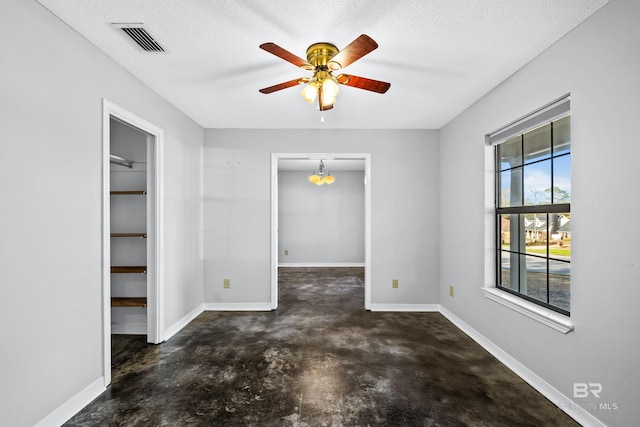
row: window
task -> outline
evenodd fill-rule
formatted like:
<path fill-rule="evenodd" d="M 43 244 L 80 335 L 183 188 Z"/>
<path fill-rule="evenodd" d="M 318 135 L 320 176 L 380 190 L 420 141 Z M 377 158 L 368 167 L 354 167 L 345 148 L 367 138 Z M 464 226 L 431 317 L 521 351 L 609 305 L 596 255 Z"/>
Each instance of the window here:
<path fill-rule="evenodd" d="M 565 315 L 570 315 L 571 227 L 571 215 L 570 210 L 571 188 L 570 174 L 571 160 L 570 116 L 568 112 L 569 101 L 567 97 L 559 108 L 546 110 L 548 114 L 541 114 L 520 122 L 520 126 L 514 126 L 495 143 L 496 187 L 495 201 L 496 223 L 496 287 L 529 301 Z"/>

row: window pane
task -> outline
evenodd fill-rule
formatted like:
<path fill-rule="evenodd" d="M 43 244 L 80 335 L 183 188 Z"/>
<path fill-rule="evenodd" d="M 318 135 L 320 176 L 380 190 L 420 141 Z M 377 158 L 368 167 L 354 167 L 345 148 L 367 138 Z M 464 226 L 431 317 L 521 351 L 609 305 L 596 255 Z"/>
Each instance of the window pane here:
<path fill-rule="evenodd" d="M 569 203 L 571 198 L 570 196 L 571 190 L 570 170 L 571 158 L 570 153 L 553 159 L 553 203 Z"/>
<path fill-rule="evenodd" d="M 524 134 L 524 161 L 527 163 L 542 160 L 551 156 L 551 123 L 533 130 Z"/>
<path fill-rule="evenodd" d="M 521 283 L 521 293 L 530 297 L 546 303 L 547 301 L 547 259 L 524 255 L 520 258 L 526 263 L 526 285 Z"/>
<path fill-rule="evenodd" d="M 531 205 L 550 204 L 550 197 L 549 190 L 551 187 L 551 160 L 548 160 L 525 166 L 524 169 L 524 185 L 525 205 Z"/>
<path fill-rule="evenodd" d="M 568 261 L 572 260 L 571 259 L 571 213 L 562 213 L 558 214 L 549 214 L 551 231 L 550 249 L 549 250 L 551 258 Z"/>
<path fill-rule="evenodd" d="M 554 155 L 564 154 L 569 152 L 571 147 L 570 136 L 570 115 L 553 123 L 553 145 Z"/>
<path fill-rule="evenodd" d="M 500 170 L 503 170 L 522 165 L 522 154 L 521 137 L 517 136 L 507 140 L 498 146 L 498 156 L 500 163 Z"/>
<path fill-rule="evenodd" d="M 515 168 L 500 173 L 500 192 L 501 190 L 499 201 L 501 207 L 522 206 L 522 168 Z"/>
<path fill-rule="evenodd" d="M 510 219 L 510 215 L 498 215 L 498 220 L 500 232 L 500 249 L 509 249 L 509 247 L 511 240 L 510 230 L 511 226 Z"/>
<path fill-rule="evenodd" d="M 524 225 L 526 244 L 526 253 L 547 257 L 547 246 L 548 232 L 547 215 L 544 213 L 535 213 L 533 214 L 528 214 L 524 215 Z"/>
<path fill-rule="evenodd" d="M 499 215 L 501 235 L 501 249 L 513 251 L 519 251 L 520 240 L 518 220 L 520 216 L 517 214 L 513 214 L 509 215 Z"/>
<path fill-rule="evenodd" d="M 517 264 L 512 267 L 511 262 L 513 258 L 509 252 L 504 251 L 500 251 L 501 261 L 501 275 L 499 285 L 508 288 L 512 287 L 510 286 L 511 276 L 510 272 L 513 270 L 517 271 Z M 517 262 L 517 258 L 516 260 L 513 262 Z M 517 285 L 515 289 L 517 291 Z"/>
<path fill-rule="evenodd" d="M 570 276 L 571 264 L 564 262 L 552 260 L 549 260 L 549 303 L 570 312 Z"/>

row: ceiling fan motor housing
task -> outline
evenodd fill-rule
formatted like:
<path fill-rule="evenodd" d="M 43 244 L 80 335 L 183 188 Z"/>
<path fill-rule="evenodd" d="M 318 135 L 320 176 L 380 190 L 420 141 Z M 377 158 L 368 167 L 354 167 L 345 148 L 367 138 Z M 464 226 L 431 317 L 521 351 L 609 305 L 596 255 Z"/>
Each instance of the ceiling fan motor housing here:
<path fill-rule="evenodd" d="M 339 50 L 335 45 L 328 43 L 316 43 L 307 48 L 307 59 L 310 64 L 314 66 L 315 69 L 327 69 L 329 61 L 338 54 Z"/>

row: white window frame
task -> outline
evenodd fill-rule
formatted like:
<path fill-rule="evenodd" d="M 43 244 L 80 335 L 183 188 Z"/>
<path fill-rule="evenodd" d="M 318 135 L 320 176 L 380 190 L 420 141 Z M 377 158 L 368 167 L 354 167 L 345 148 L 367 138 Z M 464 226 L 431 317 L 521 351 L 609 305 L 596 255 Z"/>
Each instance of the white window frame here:
<path fill-rule="evenodd" d="M 511 294 L 496 287 L 496 270 L 497 266 L 496 257 L 497 250 L 496 245 L 495 194 L 496 167 L 495 160 L 495 146 L 507 139 L 518 134 L 524 133 L 541 125 L 567 115 L 570 110 L 570 95 L 566 94 L 544 106 L 514 121 L 503 127 L 485 135 L 485 268 L 483 292 L 486 298 L 564 334 L 574 331 L 574 325 L 569 317 Z"/>

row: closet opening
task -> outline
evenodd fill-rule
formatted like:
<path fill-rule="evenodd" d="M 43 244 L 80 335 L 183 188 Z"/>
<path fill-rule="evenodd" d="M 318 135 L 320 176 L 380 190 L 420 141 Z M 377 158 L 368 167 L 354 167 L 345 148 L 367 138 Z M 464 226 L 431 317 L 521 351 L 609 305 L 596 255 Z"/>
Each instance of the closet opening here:
<path fill-rule="evenodd" d="M 163 333 L 161 215 L 162 175 L 161 162 L 163 131 L 138 117 L 105 100 L 103 104 L 103 325 L 103 354 L 105 387 L 110 383 L 112 365 L 119 365 L 136 348 L 141 349 L 149 343 L 157 344 L 163 341 Z"/>
<path fill-rule="evenodd" d="M 149 135 L 118 120 L 110 118 L 110 190 L 111 286 L 111 335 L 147 335 L 147 285 L 149 253 L 148 247 L 150 235 L 147 231 L 149 212 L 146 199 L 150 196 L 148 189 L 148 173 L 147 148 Z"/>

